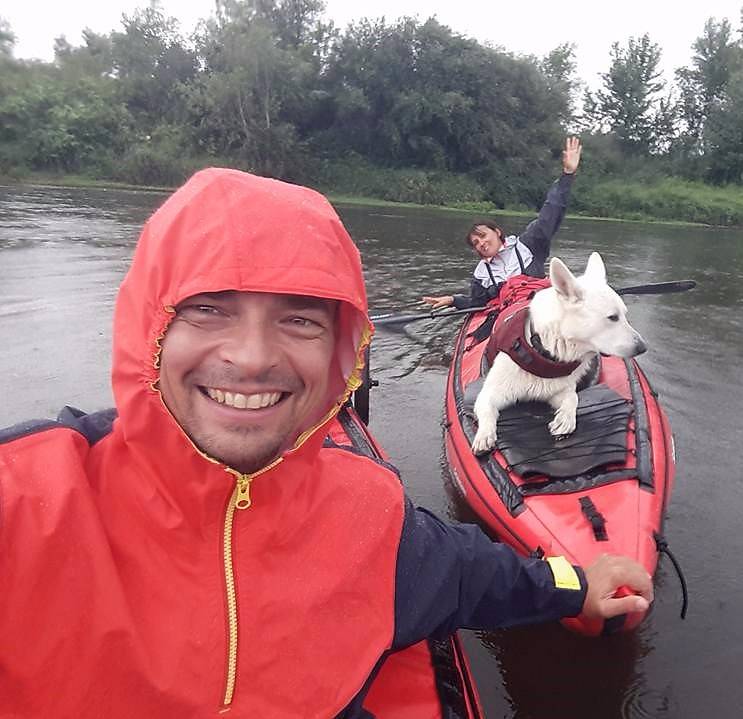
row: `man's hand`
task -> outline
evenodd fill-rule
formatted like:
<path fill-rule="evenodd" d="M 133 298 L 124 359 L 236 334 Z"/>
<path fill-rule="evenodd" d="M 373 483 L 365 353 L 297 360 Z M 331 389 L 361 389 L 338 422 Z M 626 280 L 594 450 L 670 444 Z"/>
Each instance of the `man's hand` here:
<path fill-rule="evenodd" d="M 444 296 L 427 296 L 422 298 L 423 302 L 429 305 L 431 305 L 432 309 L 437 309 L 454 305 L 454 297 L 449 295 Z"/>
<path fill-rule="evenodd" d="M 626 557 L 620 556 L 602 555 L 588 567 L 584 571 L 588 586 L 582 612 L 587 618 L 609 618 L 622 614 L 645 611 L 653 600 L 653 591 L 652 578 L 642 566 Z M 626 596 L 614 597 L 618 590 Z"/>
<path fill-rule="evenodd" d="M 572 174 L 576 172 L 580 162 L 582 147 L 579 138 L 575 137 L 566 138 L 565 148 L 562 155 L 563 171 L 566 174 Z"/>

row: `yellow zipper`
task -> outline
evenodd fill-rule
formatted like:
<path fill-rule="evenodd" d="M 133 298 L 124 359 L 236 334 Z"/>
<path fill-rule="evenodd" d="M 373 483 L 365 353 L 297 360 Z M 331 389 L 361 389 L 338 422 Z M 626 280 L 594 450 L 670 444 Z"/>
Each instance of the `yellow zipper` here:
<path fill-rule="evenodd" d="M 233 700 L 236 682 L 239 632 L 232 546 L 233 529 L 235 509 L 243 510 L 250 508 L 252 501 L 250 495 L 250 485 L 255 477 L 270 470 L 282 461 L 284 457 L 281 456 L 254 474 L 242 474 L 228 467 L 224 469 L 236 477 L 236 484 L 227 506 L 223 530 L 223 556 L 228 618 L 228 642 L 227 673 L 223 704 L 224 711 L 228 709 Z M 299 448 L 313 432 L 339 410 L 342 403 L 338 402 L 320 422 L 300 435 L 293 448 Z M 204 454 L 207 459 L 213 460 Z"/>
<path fill-rule="evenodd" d="M 228 639 L 227 674 L 223 706 L 228 707 L 233 699 L 237 669 L 238 630 L 237 599 L 235 585 L 232 549 L 232 541 L 234 514 L 236 509 L 247 509 L 251 506 L 250 489 L 251 476 L 239 474 L 237 478 L 236 485 L 227 507 L 224 524 L 223 541 L 223 555 L 226 589 L 228 620 Z"/>
<path fill-rule="evenodd" d="M 233 700 L 236 681 L 239 632 L 232 545 L 234 518 L 235 510 L 244 510 L 250 508 L 252 501 L 250 495 L 250 485 L 255 477 L 273 468 L 283 460 L 279 457 L 255 474 L 242 474 L 229 468 L 225 470 L 236 477 L 236 484 L 227 506 L 223 531 L 223 557 L 227 604 L 228 629 L 227 673 L 223 703 L 223 707 L 227 709 Z"/>

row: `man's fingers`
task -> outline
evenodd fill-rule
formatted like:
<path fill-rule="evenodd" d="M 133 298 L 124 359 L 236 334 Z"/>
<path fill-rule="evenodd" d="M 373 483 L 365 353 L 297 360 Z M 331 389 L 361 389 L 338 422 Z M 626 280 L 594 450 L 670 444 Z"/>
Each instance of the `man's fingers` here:
<path fill-rule="evenodd" d="M 649 602 L 645 597 L 634 595 L 629 595 L 624 597 L 604 599 L 601 615 L 606 618 L 610 618 L 618 615 L 636 612 L 645 612 L 649 607 Z"/>
<path fill-rule="evenodd" d="M 615 567 L 615 582 L 622 585 L 630 588 L 634 593 L 639 595 L 644 598 L 647 602 L 652 602 L 654 597 L 654 592 L 652 578 L 644 568 L 640 565 L 623 558 L 617 558 L 619 565 Z"/>
<path fill-rule="evenodd" d="M 645 611 L 654 598 L 652 579 L 644 567 L 628 558 L 621 556 L 602 555 L 584 570 L 588 586 L 583 610 L 587 616 L 599 616 L 608 617 L 627 612 Z"/>

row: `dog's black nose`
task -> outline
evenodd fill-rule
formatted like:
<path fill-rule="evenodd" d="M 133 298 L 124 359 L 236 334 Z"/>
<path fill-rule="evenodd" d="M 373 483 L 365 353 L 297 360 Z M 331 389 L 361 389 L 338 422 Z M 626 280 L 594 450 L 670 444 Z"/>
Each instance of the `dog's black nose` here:
<path fill-rule="evenodd" d="M 638 338 L 635 343 L 635 356 L 645 353 L 647 350 L 647 346 L 642 338 Z"/>

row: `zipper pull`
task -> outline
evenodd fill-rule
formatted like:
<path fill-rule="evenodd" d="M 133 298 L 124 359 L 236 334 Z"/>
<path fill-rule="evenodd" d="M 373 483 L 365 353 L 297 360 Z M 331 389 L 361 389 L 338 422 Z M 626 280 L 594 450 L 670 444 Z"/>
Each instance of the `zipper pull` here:
<path fill-rule="evenodd" d="M 250 496 L 250 484 L 251 478 L 247 475 L 240 475 L 237 479 L 235 508 L 240 509 L 248 509 L 252 503 Z"/>

